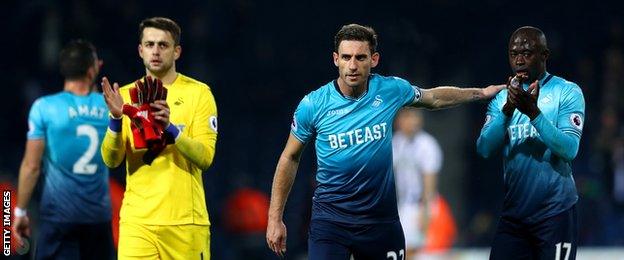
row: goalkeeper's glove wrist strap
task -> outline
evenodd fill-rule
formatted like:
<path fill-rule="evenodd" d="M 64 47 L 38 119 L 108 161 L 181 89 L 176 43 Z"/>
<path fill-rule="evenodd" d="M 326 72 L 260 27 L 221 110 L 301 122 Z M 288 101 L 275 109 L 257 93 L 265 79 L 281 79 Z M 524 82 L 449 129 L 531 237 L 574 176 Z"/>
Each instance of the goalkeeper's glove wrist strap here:
<path fill-rule="evenodd" d="M 113 119 L 122 119 L 123 115 L 123 113 L 118 117 L 115 116 L 111 113 L 109 113 L 109 117 Z"/>
<path fill-rule="evenodd" d="M 174 140 L 177 140 L 180 134 L 180 131 L 174 124 L 170 123 L 168 127 L 164 130 L 174 138 Z"/>
<path fill-rule="evenodd" d="M 122 120 L 121 118 L 117 119 L 111 116 L 109 122 L 109 129 L 114 132 L 118 133 L 121 132 Z"/>

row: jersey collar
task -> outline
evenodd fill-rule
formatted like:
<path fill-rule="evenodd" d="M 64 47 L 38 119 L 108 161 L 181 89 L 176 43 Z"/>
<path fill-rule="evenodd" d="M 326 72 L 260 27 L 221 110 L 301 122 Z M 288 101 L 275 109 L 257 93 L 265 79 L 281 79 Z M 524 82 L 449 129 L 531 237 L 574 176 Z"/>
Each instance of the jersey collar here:
<path fill-rule="evenodd" d="M 540 88 L 547 84 L 553 77 L 553 75 L 545 71 L 543 76 L 542 77 L 539 81 L 539 84 Z M 523 83 L 522 85 L 524 90 L 527 90 L 530 85 L 531 82 L 527 83 Z"/>
<path fill-rule="evenodd" d="M 332 82 L 337 93 L 343 98 L 347 100 L 354 101 L 359 101 L 363 99 L 368 93 L 370 89 L 370 83 L 372 78 L 372 74 L 368 77 L 366 89 L 362 95 L 356 98 L 345 96 L 340 90 L 339 86 L 337 82 L 337 79 L 333 80 Z"/>
<path fill-rule="evenodd" d="M 541 80 L 540 78 L 539 84 L 540 82 L 540 87 L 545 85 L 546 84 L 552 79 L 553 75 L 545 71 L 544 74 L 544 75 Z"/>

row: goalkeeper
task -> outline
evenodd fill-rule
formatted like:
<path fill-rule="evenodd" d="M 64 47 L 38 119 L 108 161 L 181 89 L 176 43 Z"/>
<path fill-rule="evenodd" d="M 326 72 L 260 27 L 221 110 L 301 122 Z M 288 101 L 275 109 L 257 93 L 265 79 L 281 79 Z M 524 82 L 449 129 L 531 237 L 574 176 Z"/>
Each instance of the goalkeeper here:
<path fill-rule="evenodd" d="M 125 158 L 126 166 L 126 188 L 120 214 L 120 231 L 118 259 L 210 259 L 210 224 L 207 211 L 201 174 L 212 165 L 217 135 L 217 111 L 213 95 L 207 85 L 176 72 L 175 63 L 181 53 L 179 25 L 167 18 L 155 17 L 142 21 L 139 27 L 139 42 L 138 50 L 146 69 L 146 77 L 120 88 L 117 83 L 111 85 L 105 76 L 102 80 L 102 87 L 111 118 L 109 126 L 101 147 L 102 157 L 108 167 L 118 167 Z"/>

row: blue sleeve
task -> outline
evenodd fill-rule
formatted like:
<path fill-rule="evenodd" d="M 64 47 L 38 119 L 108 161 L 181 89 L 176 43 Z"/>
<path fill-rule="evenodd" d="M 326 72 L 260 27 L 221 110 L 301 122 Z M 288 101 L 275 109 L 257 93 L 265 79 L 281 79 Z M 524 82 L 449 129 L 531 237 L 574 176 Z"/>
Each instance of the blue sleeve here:
<path fill-rule="evenodd" d="M 297 139 L 303 143 L 307 143 L 310 139 L 315 133 L 313 121 L 313 104 L 308 95 L 306 95 L 299 104 L 294 114 L 293 119 L 291 126 L 291 132 Z"/>
<path fill-rule="evenodd" d="M 582 134 L 583 124 L 584 126 L 585 107 L 585 103 L 583 95 L 581 89 L 577 86 L 572 87 L 562 98 L 559 110 L 559 115 L 557 124 L 560 129 L 565 133 L 572 134 L 576 136 L 580 139 Z"/>
<path fill-rule="evenodd" d="M 505 125 L 508 120 L 502 111 L 502 107 L 506 101 L 507 95 L 506 96 L 507 90 L 503 90 L 492 100 L 490 101 L 486 115 L 486 119 L 477 142 L 477 151 L 480 156 L 487 158 L 496 152 L 504 144 L 505 132 Z"/>
<path fill-rule="evenodd" d="M 42 107 L 43 100 L 41 98 L 36 100 L 31 107 L 29 114 L 28 121 L 28 127 L 27 138 L 28 140 L 35 139 L 41 139 L 45 138 L 46 126 L 43 115 L 42 114 L 44 109 Z"/>
<path fill-rule="evenodd" d="M 554 125 L 541 114 L 530 122 L 537 129 L 543 142 L 552 152 L 566 161 L 571 161 L 577 156 L 583 126 L 585 105 L 583 95 L 577 85 L 575 87 L 563 94 L 560 101 L 559 110 L 559 114 L 557 120 L 557 126 Z"/>
<path fill-rule="evenodd" d="M 400 100 L 401 106 L 406 106 L 418 101 L 420 99 L 421 95 L 420 88 L 416 86 L 411 85 L 409 82 L 403 79 L 398 77 L 394 77 L 397 81 L 397 89 L 398 91 L 397 96 Z"/>

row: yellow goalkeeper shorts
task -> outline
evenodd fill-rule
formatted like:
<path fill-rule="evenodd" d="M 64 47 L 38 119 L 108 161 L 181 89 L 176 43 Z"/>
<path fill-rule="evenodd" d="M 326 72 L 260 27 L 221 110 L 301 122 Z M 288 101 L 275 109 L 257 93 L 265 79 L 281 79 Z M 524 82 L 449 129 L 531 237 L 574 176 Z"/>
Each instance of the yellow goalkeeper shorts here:
<path fill-rule="evenodd" d="M 201 260 L 206 259 L 210 259 L 210 226 L 189 224 L 185 225 L 145 225 L 133 223 L 120 223 L 118 254 L 118 260 L 129 259 L 197 259 Z"/>

